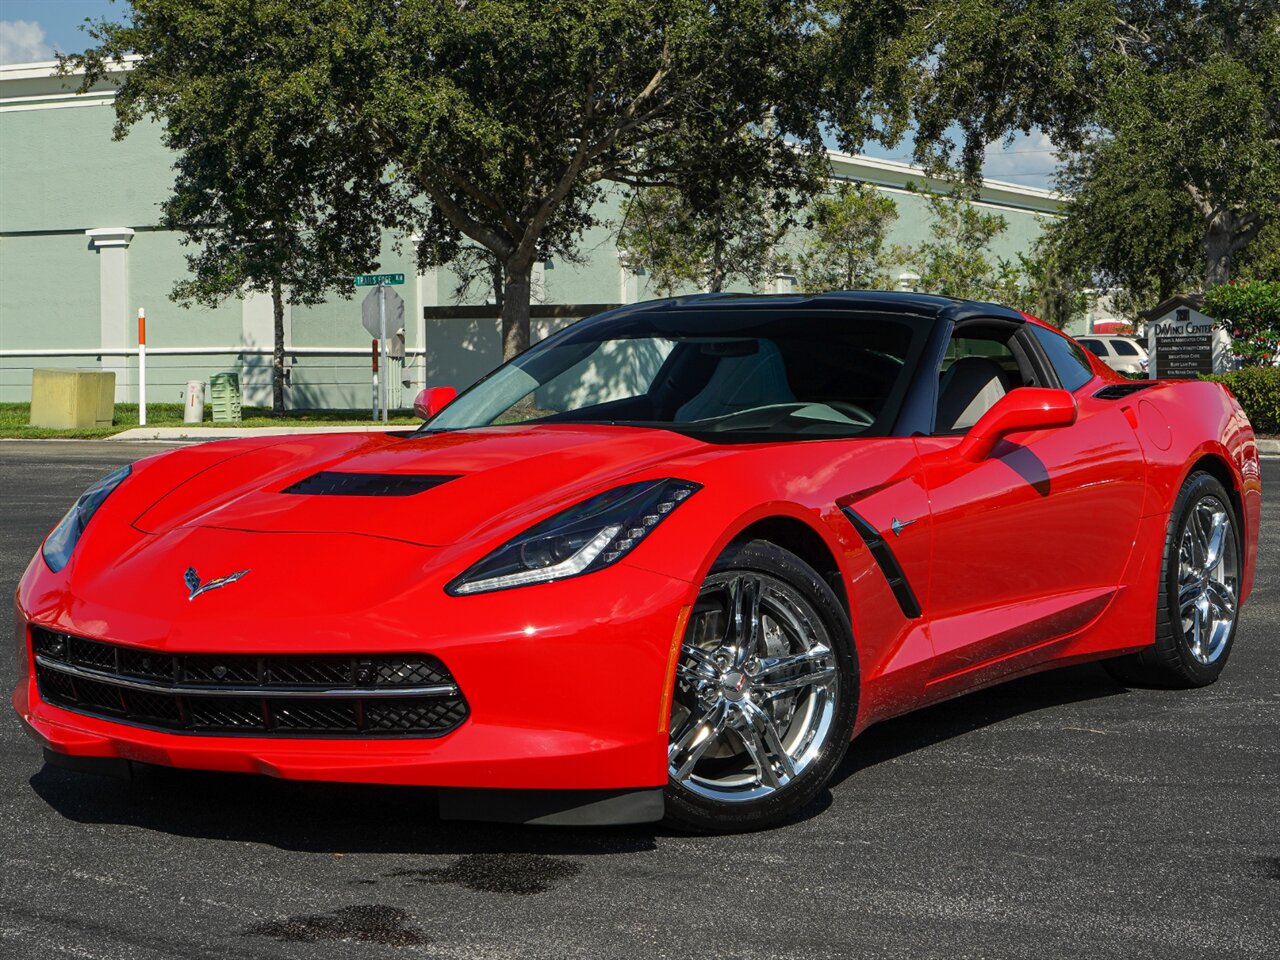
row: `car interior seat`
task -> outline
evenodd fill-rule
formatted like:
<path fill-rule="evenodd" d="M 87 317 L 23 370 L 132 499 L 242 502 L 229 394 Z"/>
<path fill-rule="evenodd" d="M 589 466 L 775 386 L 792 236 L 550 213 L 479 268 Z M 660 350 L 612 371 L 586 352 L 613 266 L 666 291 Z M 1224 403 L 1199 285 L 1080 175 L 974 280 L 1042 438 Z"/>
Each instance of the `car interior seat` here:
<path fill-rule="evenodd" d="M 722 416 L 739 411 L 771 404 L 797 402 L 787 380 L 784 362 L 776 345 L 767 340 L 760 340 L 755 351 L 747 354 L 721 356 L 704 387 L 676 410 L 675 422 L 690 422 Z"/>
<path fill-rule="evenodd" d="M 982 356 L 971 356 L 957 359 L 941 377 L 936 423 L 937 433 L 947 433 L 968 430 L 988 410 L 1011 389 L 1006 372 L 995 360 Z"/>

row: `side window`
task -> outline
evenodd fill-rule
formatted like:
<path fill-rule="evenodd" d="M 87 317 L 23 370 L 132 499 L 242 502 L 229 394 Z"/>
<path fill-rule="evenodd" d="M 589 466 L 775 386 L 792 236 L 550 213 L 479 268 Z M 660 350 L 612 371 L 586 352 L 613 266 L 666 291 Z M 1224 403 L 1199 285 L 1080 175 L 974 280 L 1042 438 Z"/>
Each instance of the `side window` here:
<path fill-rule="evenodd" d="M 1041 346 L 1055 370 L 1064 389 L 1074 392 L 1094 377 L 1094 373 L 1086 354 L 1080 346 L 1066 337 L 1039 325 L 1027 324 L 1029 328 Z"/>
<path fill-rule="evenodd" d="M 1110 342 L 1116 354 L 1126 356 L 1138 356 L 1138 351 L 1134 343 L 1125 339 L 1117 339 Z"/>
<path fill-rule="evenodd" d="M 1105 344 L 1099 340 L 1091 339 L 1080 339 L 1078 342 L 1094 354 L 1102 358 L 1107 357 L 1107 349 Z"/>

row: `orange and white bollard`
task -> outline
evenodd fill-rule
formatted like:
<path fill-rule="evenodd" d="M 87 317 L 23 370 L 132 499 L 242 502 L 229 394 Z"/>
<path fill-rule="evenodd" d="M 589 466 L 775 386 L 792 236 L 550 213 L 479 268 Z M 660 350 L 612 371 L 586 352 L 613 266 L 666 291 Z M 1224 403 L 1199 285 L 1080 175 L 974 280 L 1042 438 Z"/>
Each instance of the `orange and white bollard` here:
<path fill-rule="evenodd" d="M 146 400 L 146 343 L 145 310 L 140 307 L 138 313 L 138 338 L 139 426 L 147 425 Z"/>

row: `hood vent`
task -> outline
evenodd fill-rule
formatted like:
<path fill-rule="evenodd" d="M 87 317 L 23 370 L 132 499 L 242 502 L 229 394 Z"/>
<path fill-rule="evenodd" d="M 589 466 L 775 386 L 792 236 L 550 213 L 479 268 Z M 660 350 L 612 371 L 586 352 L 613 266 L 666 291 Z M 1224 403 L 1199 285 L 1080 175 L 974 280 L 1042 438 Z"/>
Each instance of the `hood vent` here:
<path fill-rule="evenodd" d="M 280 493 L 320 496 L 406 497 L 418 494 L 452 480 L 458 479 L 458 475 L 439 475 L 384 473 L 348 473 L 332 471 L 323 471 L 305 478 L 283 489 Z"/>
<path fill-rule="evenodd" d="M 1155 381 L 1137 381 L 1127 384 L 1114 384 L 1104 387 L 1093 394 L 1095 398 L 1106 400 L 1115 400 L 1124 398 L 1155 385 Z"/>

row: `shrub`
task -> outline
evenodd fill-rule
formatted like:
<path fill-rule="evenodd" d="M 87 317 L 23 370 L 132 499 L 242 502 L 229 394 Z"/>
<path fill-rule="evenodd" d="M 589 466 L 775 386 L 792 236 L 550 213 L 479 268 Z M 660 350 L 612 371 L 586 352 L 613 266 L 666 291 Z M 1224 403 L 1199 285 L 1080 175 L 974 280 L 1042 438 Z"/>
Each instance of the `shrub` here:
<path fill-rule="evenodd" d="M 1228 373 L 1201 377 L 1207 380 L 1223 383 L 1233 392 L 1245 410 L 1255 430 L 1260 433 L 1280 433 L 1280 368 L 1255 366 Z"/>
<path fill-rule="evenodd" d="M 1232 282 L 1212 288 L 1205 295 L 1202 309 L 1204 313 L 1221 323 L 1233 338 L 1233 351 L 1247 365 L 1269 365 L 1280 348 L 1280 282 L 1258 280 L 1240 283 Z"/>

